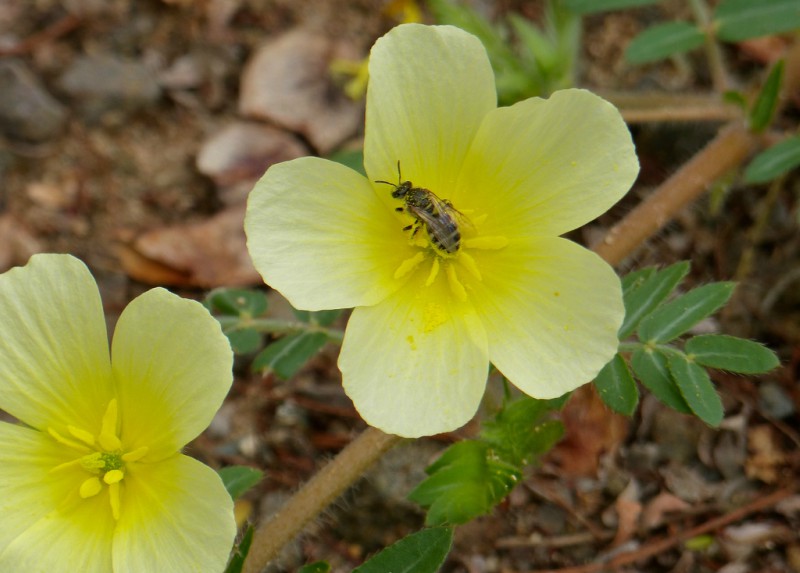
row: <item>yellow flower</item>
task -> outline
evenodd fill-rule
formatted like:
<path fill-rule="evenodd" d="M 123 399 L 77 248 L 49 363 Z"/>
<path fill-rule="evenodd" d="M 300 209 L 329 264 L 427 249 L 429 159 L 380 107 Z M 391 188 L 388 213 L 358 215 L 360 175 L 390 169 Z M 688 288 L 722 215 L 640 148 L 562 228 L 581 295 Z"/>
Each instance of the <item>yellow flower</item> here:
<path fill-rule="evenodd" d="M 366 422 L 387 432 L 412 437 L 452 430 L 470 420 L 483 394 L 490 361 L 515 385 L 530 396 L 551 399 L 590 381 L 615 352 L 624 311 L 618 277 L 598 256 L 559 236 L 592 220 L 622 198 L 639 171 L 631 137 L 615 107 L 584 90 L 562 90 L 546 100 L 535 97 L 506 108 L 497 108 L 492 68 L 478 39 L 454 27 L 398 26 L 377 42 L 371 51 L 364 156 L 368 179 L 345 167 L 319 158 L 302 158 L 271 167 L 251 192 L 245 224 L 249 251 L 263 278 L 298 308 L 312 310 L 355 307 L 346 330 L 339 361 L 345 390 Z M 436 194 L 438 207 L 424 204 L 427 192 L 408 192 L 401 179 Z"/>
<path fill-rule="evenodd" d="M 0 407 L 23 424 L 0 423 L 0 571 L 34 573 L 70 573 L 219 572 L 224 569 L 235 535 L 232 501 L 215 471 L 178 451 L 208 425 L 231 385 L 232 353 L 216 321 L 196 302 L 185 300 L 162 289 L 153 289 L 138 297 L 122 312 L 116 327 L 110 357 L 104 315 L 97 287 L 86 266 L 68 255 L 37 255 L 25 266 L 0 275 Z"/>

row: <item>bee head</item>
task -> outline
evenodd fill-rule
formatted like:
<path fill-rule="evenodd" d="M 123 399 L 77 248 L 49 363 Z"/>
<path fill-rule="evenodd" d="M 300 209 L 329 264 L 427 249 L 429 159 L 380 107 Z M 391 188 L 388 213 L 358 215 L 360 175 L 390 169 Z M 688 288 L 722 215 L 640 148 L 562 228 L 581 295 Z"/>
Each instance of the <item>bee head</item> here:
<path fill-rule="evenodd" d="M 404 181 L 400 185 L 396 185 L 394 191 L 392 191 L 392 198 L 402 198 L 406 196 L 406 195 L 413 186 L 413 184 L 409 181 Z"/>

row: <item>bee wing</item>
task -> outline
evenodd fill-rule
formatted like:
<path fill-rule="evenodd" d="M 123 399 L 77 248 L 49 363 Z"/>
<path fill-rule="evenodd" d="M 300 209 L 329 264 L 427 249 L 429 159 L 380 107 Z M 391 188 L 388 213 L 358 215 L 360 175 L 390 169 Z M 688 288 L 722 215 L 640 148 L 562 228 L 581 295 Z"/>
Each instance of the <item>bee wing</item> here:
<path fill-rule="evenodd" d="M 434 195 L 431 198 L 433 204 L 435 208 L 440 215 L 445 214 L 450 216 L 460 227 L 465 228 L 474 229 L 474 225 L 466 215 L 454 207 L 449 201 L 441 199 Z"/>

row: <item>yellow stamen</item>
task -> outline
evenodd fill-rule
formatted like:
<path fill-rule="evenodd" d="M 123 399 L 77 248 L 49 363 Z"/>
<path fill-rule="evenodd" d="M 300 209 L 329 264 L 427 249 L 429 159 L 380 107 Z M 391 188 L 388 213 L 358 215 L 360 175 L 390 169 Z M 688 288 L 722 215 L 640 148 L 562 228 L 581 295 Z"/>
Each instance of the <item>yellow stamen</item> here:
<path fill-rule="evenodd" d="M 89 432 L 85 430 L 78 428 L 74 426 L 68 425 L 67 429 L 72 436 L 80 440 L 90 446 L 94 445 L 95 439 L 93 435 Z"/>
<path fill-rule="evenodd" d="M 394 274 L 394 279 L 400 279 L 408 274 L 424 261 L 425 257 L 424 253 L 418 251 L 414 256 L 403 261 L 396 270 Z"/>
<path fill-rule="evenodd" d="M 109 485 L 117 483 L 121 481 L 124 477 L 124 473 L 120 470 L 111 470 L 105 473 L 103 477 L 104 482 Z"/>
<path fill-rule="evenodd" d="M 71 448 L 81 451 L 92 451 L 85 444 L 78 442 L 74 441 L 70 439 L 60 435 L 57 431 L 53 429 L 48 427 L 47 430 L 48 434 L 52 437 L 58 442 Z"/>
<path fill-rule="evenodd" d="M 80 486 L 79 490 L 79 494 L 81 498 L 86 499 L 94 496 L 100 493 L 102 489 L 102 485 L 99 478 L 93 477 L 84 481 Z"/>
<path fill-rule="evenodd" d="M 439 272 L 440 267 L 439 258 L 435 257 L 432 263 L 430 272 L 425 282 L 425 286 L 431 286 L 435 280 Z"/>
<path fill-rule="evenodd" d="M 149 448 L 145 446 L 140 447 L 135 450 L 126 453 L 121 456 L 123 461 L 128 462 L 132 462 L 140 460 L 142 458 L 149 452 Z"/>
<path fill-rule="evenodd" d="M 99 443 L 106 451 L 115 451 L 121 449 L 121 442 L 116 433 L 118 410 L 117 400 L 112 398 L 103 417 L 101 432 L 97 439 Z"/>
<path fill-rule="evenodd" d="M 498 250 L 508 246 L 508 239 L 503 236 L 482 236 L 461 240 L 465 247 L 486 250 Z"/>
<path fill-rule="evenodd" d="M 454 265 L 448 264 L 446 267 L 446 273 L 449 285 L 451 290 L 458 300 L 463 302 L 467 300 L 467 293 L 457 276 Z"/>
<path fill-rule="evenodd" d="M 466 270 L 475 278 L 479 281 L 482 281 L 482 277 L 479 270 L 474 258 L 467 253 L 462 251 L 460 257 L 460 261 Z"/>
<path fill-rule="evenodd" d="M 112 511 L 112 515 L 115 520 L 118 520 L 120 515 L 120 486 L 119 482 L 109 484 L 109 498 Z"/>

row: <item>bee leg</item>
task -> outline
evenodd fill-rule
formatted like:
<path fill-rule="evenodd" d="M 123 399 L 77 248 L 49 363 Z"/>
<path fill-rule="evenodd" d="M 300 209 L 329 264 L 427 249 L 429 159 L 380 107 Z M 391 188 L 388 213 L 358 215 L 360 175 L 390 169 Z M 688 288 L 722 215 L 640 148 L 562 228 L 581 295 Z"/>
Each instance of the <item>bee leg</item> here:
<path fill-rule="evenodd" d="M 395 210 L 397 212 L 403 212 L 404 210 L 404 208 L 402 207 L 396 207 Z"/>
<path fill-rule="evenodd" d="M 413 224 L 407 226 L 402 229 L 403 231 L 407 231 L 411 230 L 414 226 Z M 416 233 L 416 228 L 415 231 Z M 413 233 L 412 234 L 413 236 Z"/>

